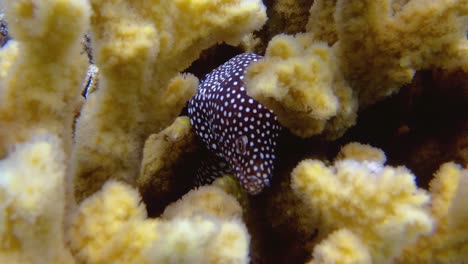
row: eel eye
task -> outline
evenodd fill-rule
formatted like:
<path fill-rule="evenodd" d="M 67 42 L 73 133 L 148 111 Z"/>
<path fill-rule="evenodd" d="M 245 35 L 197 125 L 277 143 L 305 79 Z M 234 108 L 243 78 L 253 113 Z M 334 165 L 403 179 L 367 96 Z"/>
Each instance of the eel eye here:
<path fill-rule="evenodd" d="M 237 154 L 241 154 L 242 155 L 246 153 L 246 148 L 248 141 L 248 137 L 244 135 L 236 139 L 235 144 L 235 149 Z"/>

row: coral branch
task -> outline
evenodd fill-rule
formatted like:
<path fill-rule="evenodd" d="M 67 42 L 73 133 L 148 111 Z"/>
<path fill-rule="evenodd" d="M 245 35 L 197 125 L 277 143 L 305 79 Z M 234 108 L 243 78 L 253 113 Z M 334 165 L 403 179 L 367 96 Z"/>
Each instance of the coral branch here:
<path fill-rule="evenodd" d="M 240 207 L 234 199 L 216 187 L 207 187 L 194 191 L 169 210 L 172 216 L 167 220 L 146 218 L 145 205 L 140 203 L 140 198 L 137 192 L 127 185 L 113 181 L 108 181 L 104 186 L 102 190 L 84 200 L 72 224 L 69 236 L 71 248 L 80 263 L 220 263 L 247 263 L 248 258 L 249 236 L 243 223 L 237 218 L 224 219 L 216 217 L 231 214 L 213 210 L 214 208 L 223 209 L 218 206 L 213 207 L 209 206 L 205 207 L 207 213 L 202 213 L 204 209 L 185 203 L 190 200 L 198 199 L 210 201 L 210 197 L 216 199 L 225 199 L 235 205 L 233 209 L 239 211 Z M 191 217 L 186 214 L 192 211 L 201 213 Z"/>
<path fill-rule="evenodd" d="M 292 173 L 292 188 L 311 206 L 311 210 L 317 212 L 321 215 L 322 223 L 319 231 L 323 237 L 339 229 L 347 229 L 357 237 L 369 252 L 372 262 L 379 263 L 391 263 L 392 259 L 400 254 L 405 246 L 414 242 L 419 236 L 429 234 L 433 228 L 432 216 L 424 210 L 430 198 L 425 191 L 417 188 L 414 181 L 414 176 L 405 168 L 394 168 L 387 166 L 378 161 L 358 161 L 349 156 L 346 160 L 336 161 L 333 167 L 327 167 L 321 161 L 313 160 L 305 160 L 299 163 Z M 314 251 L 314 256 L 320 252 Z M 362 257 L 368 253 L 362 252 Z M 320 246 L 315 249 L 320 251 Z"/>
<path fill-rule="evenodd" d="M 16 145 L 15 150 L 9 154 L 7 158 L 0 162 L 0 263 L 73 263 L 73 259 L 69 251 L 65 247 L 64 229 L 65 193 L 64 185 L 65 177 L 65 157 L 59 139 L 54 136 L 48 135 L 31 139 L 30 141 Z"/>
<path fill-rule="evenodd" d="M 452 69 L 461 68 L 468 72 L 468 58 L 466 32 L 468 25 L 464 16 L 468 15 L 468 2 L 464 0 L 457 1 L 451 0 L 426 1 L 422 0 L 405 1 L 405 3 L 383 0 L 338 0 L 336 6 L 335 20 L 338 37 L 336 52 L 340 67 L 349 83 L 358 92 L 360 107 L 372 104 L 393 93 L 397 92 L 402 85 L 410 82 L 416 70 L 432 68 Z"/>
<path fill-rule="evenodd" d="M 319 134 L 325 131 L 330 138 L 340 137 L 348 127 L 354 124 L 356 116 L 357 105 L 351 89 L 344 80 L 340 72 L 336 67 L 336 59 L 332 50 L 326 43 L 314 41 L 311 34 L 303 34 L 294 36 L 278 35 L 270 41 L 264 58 L 258 62 L 253 64 L 247 68 L 246 87 L 250 95 L 275 112 L 281 124 L 297 135 L 303 137 L 308 137 Z"/>
<path fill-rule="evenodd" d="M 201 51 L 219 42 L 235 43 L 241 39 L 243 35 L 259 28 L 266 20 L 265 9 L 260 1 L 233 0 L 211 1 L 206 0 L 198 1 L 181 0 L 173 1 L 110 1 L 92 0 L 92 40 L 94 45 L 95 61 L 100 70 L 99 90 L 90 95 L 84 107 L 77 129 L 77 146 L 74 157 L 74 174 L 79 182 L 76 193 L 78 197 L 83 198 L 99 189 L 105 180 L 111 177 L 135 184 L 144 140 L 152 133 L 157 133 L 172 122 L 188 99 L 195 93 L 195 87 L 188 85 L 181 85 L 171 88 L 170 80 L 187 67 L 198 57 Z"/>
<path fill-rule="evenodd" d="M 87 1 L 83 0 L 68 1 L 64 0 L 51 0 L 43 1 L 21 0 L 19 1 L 5 1 L 7 18 L 10 32 L 17 43 L 10 41 L 7 45 L 17 45 L 17 49 L 10 47 L 0 53 L 2 64 L 2 73 L 0 83 L 0 155 L 7 149 L 12 147 L 15 143 L 25 141 L 37 134 L 48 132 L 58 135 L 63 141 L 66 154 L 70 154 L 73 120 L 74 114 L 79 104 L 80 95 L 79 91 L 80 83 L 86 72 L 86 58 L 80 54 L 80 38 L 88 26 L 89 8 Z M 13 56 L 10 52 L 18 53 Z"/>
<path fill-rule="evenodd" d="M 395 263 L 462 263 L 468 259 L 468 225 L 466 220 L 468 216 L 466 208 L 466 200 L 460 200 L 467 196 L 466 183 L 468 180 L 468 171 L 453 163 L 444 163 L 435 174 L 435 178 L 430 182 L 430 189 L 432 196 L 432 202 L 430 212 L 435 219 L 436 225 L 435 231 L 428 236 L 423 236 L 414 245 L 408 246 Z"/>

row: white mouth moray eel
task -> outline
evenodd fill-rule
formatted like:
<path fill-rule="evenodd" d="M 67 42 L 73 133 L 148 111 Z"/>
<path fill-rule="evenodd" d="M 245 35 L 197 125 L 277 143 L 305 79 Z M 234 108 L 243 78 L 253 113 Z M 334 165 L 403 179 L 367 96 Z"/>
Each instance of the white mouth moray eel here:
<path fill-rule="evenodd" d="M 243 188 L 250 194 L 257 194 L 270 184 L 270 180 L 273 173 L 276 147 L 279 134 L 282 128 L 273 112 L 262 105 L 254 99 L 247 95 L 244 85 L 244 76 L 246 67 L 252 62 L 259 60 L 261 56 L 250 53 L 245 53 L 236 56 L 206 75 L 204 80 L 200 83 L 196 95 L 188 102 L 188 112 L 191 124 L 195 132 L 210 152 L 219 157 L 221 161 L 206 168 L 198 173 L 197 180 L 199 184 L 206 184 L 223 174 L 223 168 L 233 173 Z"/>

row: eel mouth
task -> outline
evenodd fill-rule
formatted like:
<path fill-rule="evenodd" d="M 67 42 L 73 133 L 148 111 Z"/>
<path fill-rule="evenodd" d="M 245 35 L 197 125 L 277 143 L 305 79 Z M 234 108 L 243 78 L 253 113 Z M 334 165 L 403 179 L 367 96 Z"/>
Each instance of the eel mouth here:
<path fill-rule="evenodd" d="M 250 195 L 257 195 L 261 193 L 265 188 L 265 185 L 263 184 L 259 184 L 252 187 L 252 185 L 249 185 L 249 188 L 247 190 Z"/>
<path fill-rule="evenodd" d="M 246 173 L 244 167 L 238 165 L 241 165 L 236 161 L 234 161 L 235 167 L 235 176 L 241 186 L 251 195 L 256 195 L 262 192 L 265 187 L 269 186 L 270 182 L 269 179 L 262 178 L 257 175 L 262 175 L 263 173 L 259 171 L 258 172 L 250 173 Z"/>

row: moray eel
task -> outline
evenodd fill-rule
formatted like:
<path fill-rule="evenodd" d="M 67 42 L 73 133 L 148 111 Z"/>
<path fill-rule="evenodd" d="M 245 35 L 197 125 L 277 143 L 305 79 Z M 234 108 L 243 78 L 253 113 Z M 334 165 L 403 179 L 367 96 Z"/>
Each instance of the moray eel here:
<path fill-rule="evenodd" d="M 218 162 L 205 167 L 202 177 L 198 177 L 199 183 L 209 183 L 216 177 L 222 175 L 223 170 L 234 174 L 241 186 L 251 194 L 258 194 L 267 186 L 269 186 L 274 167 L 276 145 L 281 127 L 274 113 L 249 96 L 248 96 L 244 86 L 244 76 L 246 67 L 252 62 L 259 60 L 261 56 L 250 53 L 245 53 L 236 56 L 206 75 L 204 80 L 200 83 L 196 95 L 188 102 L 188 112 L 191 124 L 195 132 L 207 148 L 218 158 Z"/>

